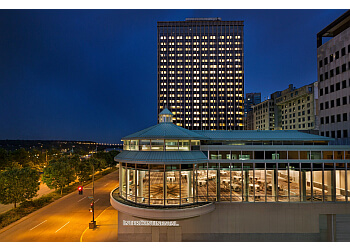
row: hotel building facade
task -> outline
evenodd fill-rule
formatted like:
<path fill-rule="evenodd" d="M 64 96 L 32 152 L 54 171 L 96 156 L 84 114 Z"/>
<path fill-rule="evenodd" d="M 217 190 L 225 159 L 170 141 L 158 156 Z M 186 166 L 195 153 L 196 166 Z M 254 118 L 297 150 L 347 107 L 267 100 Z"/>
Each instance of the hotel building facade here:
<path fill-rule="evenodd" d="M 335 143 L 340 144 L 350 144 L 350 11 L 347 11 L 341 16 L 317 34 L 317 53 L 318 71 L 319 93 L 319 97 L 320 135 L 335 138 Z M 332 37 L 329 41 L 322 43 L 323 37 Z"/>
<path fill-rule="evenodd" d="M 175 124 L 190 130 L 234 130 L 243 129 L 244 105 L 244 66 L 243 21 L 223 21 L 219 18 L 188 18 L 184 21 L 162 22 L 157 22 L 157 94 L 158 98 L 157 103 L 158 114 L 166 107 L 174 114 Z"/>
<path fill-rule="evenodd" d="M 118 210 L 118 241 L 343 241 L 349 241 L 350 199 L 350 147 L 346 145 L 328 145 L 332 138 L 292 131 L 212 131 L 208 130 L 196 131 L 187 130 L 172 123 L 173 113 L 166 109 L 159 114 L 159 124 L 140 131 L 123 138 L 124 150 L 114 158 L 119 164 L 119 187 L 111 192 L 110 200 L 113 207 Z"/>

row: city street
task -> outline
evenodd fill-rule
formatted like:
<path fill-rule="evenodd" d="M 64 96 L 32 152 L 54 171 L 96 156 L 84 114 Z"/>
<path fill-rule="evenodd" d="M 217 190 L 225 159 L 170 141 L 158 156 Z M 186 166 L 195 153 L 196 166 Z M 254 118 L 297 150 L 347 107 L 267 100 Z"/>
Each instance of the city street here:
<path fill-rule="evenodd" d="M 95 182 L 95 219 L 97 222 L 97 229 L 88 229 L 89 223 L 92 219 L 92 214 L 89 210 L 91 201 L 89 197 L 93 196 L 92 195 L 92 183 L 84 187 L 83 195 L 79 195 L 77 191 L 70 194 L 33 213 L 20 221 L 0 230 L 0 242 L 75 242 L 84 241 L 83 235 L 86 235 L 87 241 L 99 241 L 99 239 L 94 239 L 93 235 L 98 235 L 97 233 L 100 228 L 106 228 L 101 223 L 107 223 L 110 216 L 114 221 L 118 211 L 111 209 L 110 200 L 110 192 L 119 185 L 118 180 L 118 175 L 119 171 L 116 171 L 103 177 Z M 100 224 L 97 218 L 102 214 L 104 216 Z M 93 230 L 94 233 L 88 232 Z"/>

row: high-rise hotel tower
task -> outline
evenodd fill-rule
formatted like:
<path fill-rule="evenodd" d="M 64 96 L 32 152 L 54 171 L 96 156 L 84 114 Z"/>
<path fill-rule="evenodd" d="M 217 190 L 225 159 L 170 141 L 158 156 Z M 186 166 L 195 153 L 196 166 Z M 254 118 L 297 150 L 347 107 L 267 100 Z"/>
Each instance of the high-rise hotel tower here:
<path fill-rule="evenodd" d="M 157 82 L 158 100 L 157 106 L 158 114 L 166 107 L 174 114 L 174 123 L 187 129 L 194 130 L 238 130 L 243 129 L 244 105 L 244 70 L 243 21 L 223 21 L 219 18 L 188 18 L 184 21 L 157 22 L 158 78 Z"/>

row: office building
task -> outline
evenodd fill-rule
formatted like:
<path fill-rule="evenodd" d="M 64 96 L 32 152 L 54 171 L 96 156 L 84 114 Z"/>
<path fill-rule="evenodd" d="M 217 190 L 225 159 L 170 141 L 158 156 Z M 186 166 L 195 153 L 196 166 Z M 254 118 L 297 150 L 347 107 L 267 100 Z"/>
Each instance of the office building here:
<path fill-rule="evenodd" d="M 174 115 L 174 124 L 192 130 L 232 130 L 243 129 L 244 103 L 244 66 L 243 21 L 223 21 L 219 18 L 188 18 L 184 21 L 157 22 L 157 54 L 158 58 L 157 67 L 158 72 L 157 87 L 157 109 L 159 114 L 166 106 Z"/>
<path fill-rule="evenodd" d="M 278 110 L 278 114 L 277 129 L 288 130 L 314 130 L 318 128 L 317 123 L 318 89 L 318 83 L 316 82 L 311 84 L 305 85 L 299 88 L 293 87 L 293 84 L 290 84 L 288 89 L 284 90 L 280 92 L 280 96 L 276 98 L 275 103 Z"/>
<path fill-rule="evenodd" d="M 254 106 L 253 107 L 253 111 L 249 111 L 254 113 L 253 114 L 253 122 L 254 126 L 253 130 L 275 130 L 275 112 L 276 108 L 275 107 L 275 103 L 274 99 L 268 99 Z"/>
<path fill-rule="evenodd" d="M 251 107 L 261 102 L 261 93 L 246 93 L 246 96 L 244 102 L 244 115 L 247 116 L 247 113 L 252 110 L 254 109 Z"/>
<path fill-rule="evenodd" d="M 350 224 L 345 222 L 350 220 L 350 145 L 328 145 L 332 138 L 292 131 L 236 131 L 188 130 L 172 123 L 171 113 L 166 109 L 159 114 L 159 124 L 124 137 L 124 150 L 114 158 L 119 164 L 119 187 L 111 192 L 110 199 L 112 206 L 118 210 L 118 241 L 333 241 L 350 240 L 349 234 Z"/>
<path fill-rule="evenodd" d="M 253 113 L 249 111 L 251 111 L 254 109 L 251 107 L 261 102 L 261 93 L 246 93 L 246 96 L 244 102 L 244 126 L 245 130 L 254 130 L 253 115 Z"/>
<path fill-rule="evenodd" d="M 277 91 L 271 94 L 270 98 L 258 104 L 253 106 L 253 110 L 248 112 L 247 119 L 247 129 L 250 130 L 306 130 L 314 134 L 318 128 L 318 83 L 314 81 L 314 83 L 303 86 L 299 88 L 295 88 L 291 83 L 287 89 L 281 91 Z M 249 126 L 249 124 L 253 124 L 254 126 Z"/>
<path fill-rule="evenodd" d="M 319 135 L 330 137 L 337 139 L 334 142 L 338 144 L 350 144 L 350 11 L 348 11 L 330 24 L 317 34 L 317 53 L 318 71 L 319 93 L 319 108 L 320 124 Z M 323 38 L 331 37 L 332 38 L 323 44 Z"/>

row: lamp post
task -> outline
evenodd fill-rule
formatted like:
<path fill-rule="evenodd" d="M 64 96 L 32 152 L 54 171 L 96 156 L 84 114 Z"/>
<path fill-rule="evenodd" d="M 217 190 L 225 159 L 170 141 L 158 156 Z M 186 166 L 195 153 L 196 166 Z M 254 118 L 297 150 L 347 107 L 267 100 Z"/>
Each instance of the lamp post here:
<path fill-rule="evenodd" d="M 95 174 L 94 168 L 94 164 L 92 164 L 93 171 L 92 180 L 92 200 L 91 204 L 92 216 L 92 220 L 89 224 L 89 229 L 94 229 L 96 226 L 96 221 L 94 219 L 94 172 Z"/>

